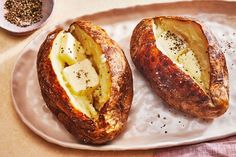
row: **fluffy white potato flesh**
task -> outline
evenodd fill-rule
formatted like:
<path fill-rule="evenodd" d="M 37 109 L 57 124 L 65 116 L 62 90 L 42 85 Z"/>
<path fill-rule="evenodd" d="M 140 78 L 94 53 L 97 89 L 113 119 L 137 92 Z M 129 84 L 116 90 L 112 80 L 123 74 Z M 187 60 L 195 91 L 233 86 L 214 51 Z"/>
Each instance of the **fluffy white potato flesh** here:
<path fill-rule="evenodd" d="M 60 85 L 64 89 L 70 100 L 71 105 L 75 108 L 73 109 L 75 109 L 80 111 L 86 115 L 91 118 L 97 118 L 97 112 L 94 107 L 93 104 L 93 99 L 92 95 L 87 93 L 88 92 L 80 92 L 78 93 L 74 92 L 68 84 L 70 81 L 70 85 L 74 87 L 74 85 L 79 82 L 73 82 L 72 76 L 68 76 L 71 74 L 69 71 L 73 71 L 71 69 L 86 67 L 85 69 L 89 70 L 93 69 L 93 72 L 89 72 L 89 75 L 92 75 L 93 82 L 90 86 L 94 85 L 94 87 L 97 86 L 98 82 L 98 76 L 95 71 L 95 70 L 92 66 L 91 62 L 87 59 L 85 59 L 84 58 L 85 62 L 81 61 L 83 62 L 77 60 L 73 67 L 73 63 L 71 66 L 65 66 L 69 64 L 68 61 L 68 57 L 74 56 L 66 53 L 69 53 L 69 51 L 64 51 L 65 54 L 61 55 L 60 52 L 62 46 L 65 50 L 65 47 L 70 47 L 70 45 L 73 45 L 78 43 L 77 47 L 81 43 L 75 42 L 72 44 L 68 41 L 67 44 L 62 43 L 63 36 L 67 33 L 63 31 L 61 31 L 54 40 L 51 51 L 49 57 L 51 61 L 54 71 L 55 72 Z M 89 90 L 91 93 L 91 89 L 96 90 L 94 88 L 90 88 L 87 85 L 84 91 Z M 80 55 L 80 52 L 76 51 L 75 52 L 74 59 Z M 76 63 L 79 63 L 79 67 L 76 66 L 77 65 Z M 68 38 L 73 37 L 72 35 Z M 86 55 L 84 54 L 85 58 L 86 58 Z M 72 41 L 71 39 L 68 40 Z M 82 89 L 81 86 L 80 89 Z M 68 68 L 67 70 L 65 69 Z"/>
<path fill-rule="evenodd" d="M 94 101 L 94 105 L 97 110 L 100 110 L 109 99 L 110 98 L 111 80 L 111 76 L 109 67 L 106 61 L 106 58 L 102 51 L 100 46 L 93 40 L 91 36 L 90 36 L 83 30 L 75 25 L 72 25 L 70 29 L 70 32 L 79 39 L 76 40 L 80 41 L 86 51 L 86 55 L 91 56 L 91 59 L 94 63 L 95 67 L 98 72 L 99 78 L 99 85 L 95 90 L 93 94 Z"/>
<path fill-rule="evenodd" d="M 59 54 L 60 59 L 69 65 L 75 64 L 76 62 L 81 61 L 86 58 L 85 51 L 81 45 L 71 34 L 71 33 L 66 32 L 68 33 L 64 33 L 61 39 L 60 45 Z"/>
<path fill-rule="evenodd" d="M 76 63 L 63 69 L 63 75 L 65 79 L 68 83 L 69 87 L 73 90 L 73 92 L 78 94 L 81 93 L 87 93 L 89 89 L 90 90 L 93 89 L 99 84 L 99 79 L 97 74 L 95 70 L 92 65 L 91 61 L 87 59 L 85 59 L 81 61 Z"/>
<path fill-rule="evenodd" d="M 174 26 L 178 25 L 174 23 L 170 23 L 167 19 L 167 21 L 162 20 L 164 21 L 158 21 L 157 20 L 155 24 L 153 24 L 153 28 L 156 40 L 156 45 L 159 50 L 164 54 L 168 56 L 179 68 L 187 74 L 188 74 L 206 93 L 209 88 L 209 63 L 207 63 L 208 56 L 206 56 L 206 47 L 202 46 L 198 46 L 198 44 L 195 44 L 188 41 L 191 40 L 195 40 L 196 43 L 200 43 L 196 40 L 200 40 L 198 35 L 185 33 L 189 31 L 184 30 L 176 30 L 177 27 Z M 183 25 L 183 27 L 187 27 L 185 26 Z M 203 58 L 204 56 L 204 60 L 203 62 Z"/>

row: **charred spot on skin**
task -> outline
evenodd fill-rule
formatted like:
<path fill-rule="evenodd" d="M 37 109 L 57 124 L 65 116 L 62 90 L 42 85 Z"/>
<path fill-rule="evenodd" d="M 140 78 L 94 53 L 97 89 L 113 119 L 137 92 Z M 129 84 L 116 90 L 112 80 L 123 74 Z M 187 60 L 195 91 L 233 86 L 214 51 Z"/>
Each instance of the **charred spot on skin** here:
<path fill-rule="evenodd" d="M 163 61 L 162 65 L 165 67 L 167 67 L 169 65 L 167 61 Z"/>
<path fill-rule="evenodd" d="M 98 118 L 100 122 L 105 121 L 105 120 L 104 116 L 100 114 Z"/>
<path fill-rule="evenodd" d="M 108 106 L 109 102 L 107 102 L 107 104 L 106 102 L 102 108 L 101 107 L 100 114 L 105 114 L 107 111 Z"/>
<path fill-rule="evenodd" d="M 156 74 L 159 73 L 159 72 L 161 69 L 159 65 L 157 65 L 156 68 Z"/>
<path fill-rule="evenodd" d="M 199 96 L 200 99 L 196 102 L 200 104 L 203 102 L 208 100 L 208 97 L 206 96 Z"/>
<path fill-rule="evenodd" d="M 150 56 L 150 51 L 148 49 L 145 54 L 145 57 L 149 58 Z"/>
<path fill-rule="evenodd" d="M 177 74 L 175 72 L 171 74 L 172 79 L 173 78 L 177 77 Z"/>
<path fill-rule="evenodd" d="M 151 62 L 155 62 L 155 57 L 153 55 L 151 58 Z"/>
<path fill-rule="evenodd" d="M 143 66 L 142 65 L 140 69 L 142 73 L 143 71 L 144 73 L 144 69 L 145 70 Z"/>
<path fill-rule="evenodd" d="M 124 107 L 122 103 L 117 103 L 117 105 L 116 105 L 119 110 L 122 111 L 124 110 Z"/>
<path fill-rule="evenodd" d="M 189 94 L 190 98 L 191 96 L 195 96 L 195 92 L 190 92 Z"/>

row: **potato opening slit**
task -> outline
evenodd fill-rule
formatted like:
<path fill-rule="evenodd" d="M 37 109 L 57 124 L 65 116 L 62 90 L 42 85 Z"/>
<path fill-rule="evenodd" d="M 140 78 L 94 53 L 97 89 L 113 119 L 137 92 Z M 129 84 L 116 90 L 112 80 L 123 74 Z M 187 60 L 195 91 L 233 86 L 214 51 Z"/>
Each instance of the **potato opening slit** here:
<path fill-rule="evenodd" d="M 201 29 L 194 24 L 191 24 L 187 22 L 165 18 L 160 18 L 155 20 L 153 24 L 153 31 L 155 36 L 157 48 L 165 55 L 167 55 L 172 61 L 175 64 L 184 72 L 190 76 L 204 91 L 204 92 L 208 93 L 210 81 L 209 70 L 210 72 L 209 60 L 207 52 L 206 54 L 207 48 L 207 41 Z"/>
<path fill-rule="evenodd" d="M 97 120 L 99 112 L 104 105 L 109 99 L 110 95 L 111 82 L 111 78 L 109 68 L 105 59 L 106 59 L 100 47 L 93 40 L 90 36 L 86 34 L 83 30 L 76 26 L 72 26 L 76 29 L 70 29 L 70 32 L 61 31 L 57 36 L 53 43 L 53 46 L 50 54 L 50 58 L 54 69 L 58 78 L 59 82 L 69 97 L 73 108 L 80 111 L 89 117 Z"/>

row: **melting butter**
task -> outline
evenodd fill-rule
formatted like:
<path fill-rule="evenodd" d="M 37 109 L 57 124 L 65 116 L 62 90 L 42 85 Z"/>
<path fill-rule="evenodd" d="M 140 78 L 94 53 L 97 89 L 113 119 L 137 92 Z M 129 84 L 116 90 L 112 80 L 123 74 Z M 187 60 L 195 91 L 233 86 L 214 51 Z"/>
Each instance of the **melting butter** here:
<path fill-rule="evenodd" d="M 86 59 L 84 59 L 84 60 L 72 65 L 65 68 L 64 68 L 62 72 L 65 79 L 66 80 L 73 91 L 78 94 L 81 92 L 93 89 L 99 84 L 99 80 L 98 75 L 95 70 L 90 60 Z"/>
<path fill-rule="evenodd" d="M 63 61 L 69 65 L 75 64 L 77 62 L 82 60 L 86 58 L 85 51 L 81 45 L 81 43 L 76 40 L 72 35 L 72 34 L 68 32 L 69 33 L 64 33 L 61 38 L 59 53 L 59 58 Z"/>

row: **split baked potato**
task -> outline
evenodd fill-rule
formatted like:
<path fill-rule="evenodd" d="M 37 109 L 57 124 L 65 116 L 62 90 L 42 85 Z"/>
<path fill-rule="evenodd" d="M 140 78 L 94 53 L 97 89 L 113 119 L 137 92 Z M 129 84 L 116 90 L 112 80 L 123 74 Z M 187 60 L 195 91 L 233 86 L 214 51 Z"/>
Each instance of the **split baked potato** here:
<path fill-rule="evenodd" d="M 194 20 L 181 17 L 175 17 L 161 16 L 142 20 L 136 27 L 133 32 L 130 45 L 130 51 L 132 60 L 137 68 L 145 77 L 149 82 L 152 88 L 157 95 L 162 98 L 164 102 L 174 108 L 202 119 L 212 119 L 221 115 L 227 110 L 228 106 L 229 93 L 228 80 L 228 73 L 224 55 L 212 33 L 203 25 L 201 23 Z"/>
<path fill-rule="evenodd" d="M 80 142 L 94 144 L 102 144 L 113 140 L 122 130 L 127 120 L 132 101 L 133 93 L 133 85 L 131 69 L 123 52 L 116 42 L 112 40 L 102 28 L 86 21 L 77 21 L 72 24 L 68 31 L 58 29 L 50 33 L 40 48 L 37 58 L 37 73 L 42 95 L 48 107 L 70 133 L 76 137 Z"/>

